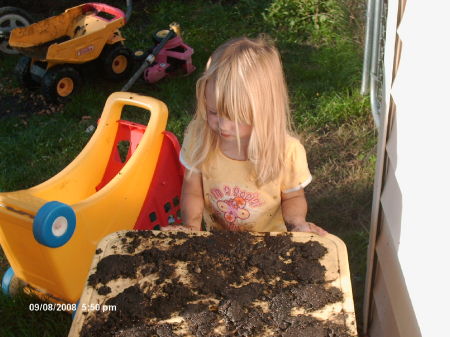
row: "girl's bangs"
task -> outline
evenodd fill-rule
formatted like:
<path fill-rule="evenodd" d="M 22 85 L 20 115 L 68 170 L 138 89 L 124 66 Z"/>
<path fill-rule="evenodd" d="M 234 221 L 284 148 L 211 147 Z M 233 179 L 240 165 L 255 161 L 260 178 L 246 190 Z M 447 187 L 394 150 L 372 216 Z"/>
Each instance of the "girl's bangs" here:
<path fill-rule="evenodd" d="M 246 93 L 245 89 L 241 88 L 235 88 L 231 85 L 220 86 L 218 93 L 217 102 L 217 109 L 219 114 L 229 120 L 234 121 L 241 124 L 253 125 L 252 111 L 252 107 L 248 98 L 248 94 Z"/>

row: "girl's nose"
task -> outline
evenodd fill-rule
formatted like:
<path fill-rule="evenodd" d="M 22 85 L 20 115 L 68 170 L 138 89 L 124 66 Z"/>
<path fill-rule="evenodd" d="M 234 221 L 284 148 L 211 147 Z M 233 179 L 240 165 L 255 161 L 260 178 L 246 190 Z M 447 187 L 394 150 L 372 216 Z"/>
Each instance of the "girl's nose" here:
<path fill-rule="evenodd" d="M 224 131 L 228 131 L 232 129 L 234 125 L 234 122 L 226 118 L 220 117 L 219 118 L 219 124 L 220 130 Z"/>

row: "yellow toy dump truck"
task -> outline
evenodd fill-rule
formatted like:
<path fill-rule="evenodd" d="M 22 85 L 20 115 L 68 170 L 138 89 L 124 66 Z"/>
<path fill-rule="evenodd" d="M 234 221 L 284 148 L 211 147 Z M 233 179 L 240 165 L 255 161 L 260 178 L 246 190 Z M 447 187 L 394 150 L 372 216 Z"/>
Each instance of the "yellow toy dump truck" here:
<path fill-rule="evenodd" d="M 44 96 L 50 101 L 63 101 L 74 94 L 81 85 L 80 65 L 98 59 L 103 73 L 106 78 L 114 80 L 122 80 L 129 76 L 132 69 L 132 52 L 124 46 L 124 39 L 118 29 L 124 25 L 126 20 L 124 12 L 117 8 L 101 3 L 87 3 L 68 9 L 63 13 L 21 28 L 17 28 L 11 31 L 9 45 L 24 55 L 19 59 L 16 69 L 19 81 L 24 87 L 32 87 L 40 84 Z"/>

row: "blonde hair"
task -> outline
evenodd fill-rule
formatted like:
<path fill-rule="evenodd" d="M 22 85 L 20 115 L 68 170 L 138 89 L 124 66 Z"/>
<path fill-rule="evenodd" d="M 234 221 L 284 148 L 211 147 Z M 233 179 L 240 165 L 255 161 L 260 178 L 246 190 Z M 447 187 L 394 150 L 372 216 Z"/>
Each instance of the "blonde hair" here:
<path fill-rule="evenodd" d="M 287 87 L 283 72 L 280 55 L 273 43 L 264 36 L 254 39 L 243 37 L 230 40 L 218 47 L 211 56 L 204 72 L 197 82 L 196 88 L 197 104 L 195 118 L 190 122 L 186 133 L 190 136 L 185 141 L 185 151 L 183 155 L 186 160 L 193 168 L 197 168 L 205 173 L 208 169 L 208 163 L 212 156 L 218 151 L 219 137 L 207 124 L 207 111 L 205 95 L 207 81 L 214 81 L 217 110 L 218 114 L 235 122 L 248 124 L 252 126 L 252 132 L 249 142 L 247 156 L 253 166 L 255 179 L 258 185 L 262 185 L 271 181 L 278 177 L 285 163 L 285 152 L 287 135 L 292 133 Z"/>

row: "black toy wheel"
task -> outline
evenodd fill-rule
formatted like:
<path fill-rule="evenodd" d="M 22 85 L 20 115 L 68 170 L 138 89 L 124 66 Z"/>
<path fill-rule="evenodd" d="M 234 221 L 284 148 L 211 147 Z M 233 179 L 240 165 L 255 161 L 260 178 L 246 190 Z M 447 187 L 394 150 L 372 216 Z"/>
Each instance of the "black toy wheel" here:
<path fill-rule="evenodd" d="M 169 32 L 169 30 L 167 29 L 162 29 L 164 30 L 159 30 L 153 33 L 152 34 L 152 39 L 155 44 L 159 44 L 167 35 Z"/>
<path fill-rule="evenodd" d="M 120 43 L 117 43 L 111 46 L 106 46 L 100 58 L 103 74 L 105 78 L 112 80 L 117 80 L 117 81 L 125 79 L 129 76 L 132 70 L 133 66 L 133 56 L 131 51 Z"/>
<path fill-rule="evenodd" d="M 53 102 L 64 102 L 75 94 L 78 90 L 81 85 L 81 75 L 74 67 L 66 65 L 59 66 L 55 66 L 49 69 L 45 74 L 42 79 L 41 87 L 43 95 L 48 101 Z"/>
<path fill-rule="evenodd" d="M 30 72 L 31 60 L 31 58 L 26 56 L 21 56 L 23 57 L 20 57 L 17 64 L 16 63 L 15 72 L 18 81 L 21 86 L 26 88 L 28 89 L 32 89 L 37 87 L 37 83 L 33 80 Z"/>
<path fill-rule="evenodd" d="M 13 7 L 0 7 L 0 51 L 7 54 L 18 54 L 18 51 L 10 47 L 8 42 L 10 33 L 14 28 L 27 26 L 34 22 L 29 14 L 25 11 L 19 8 Z"/>

